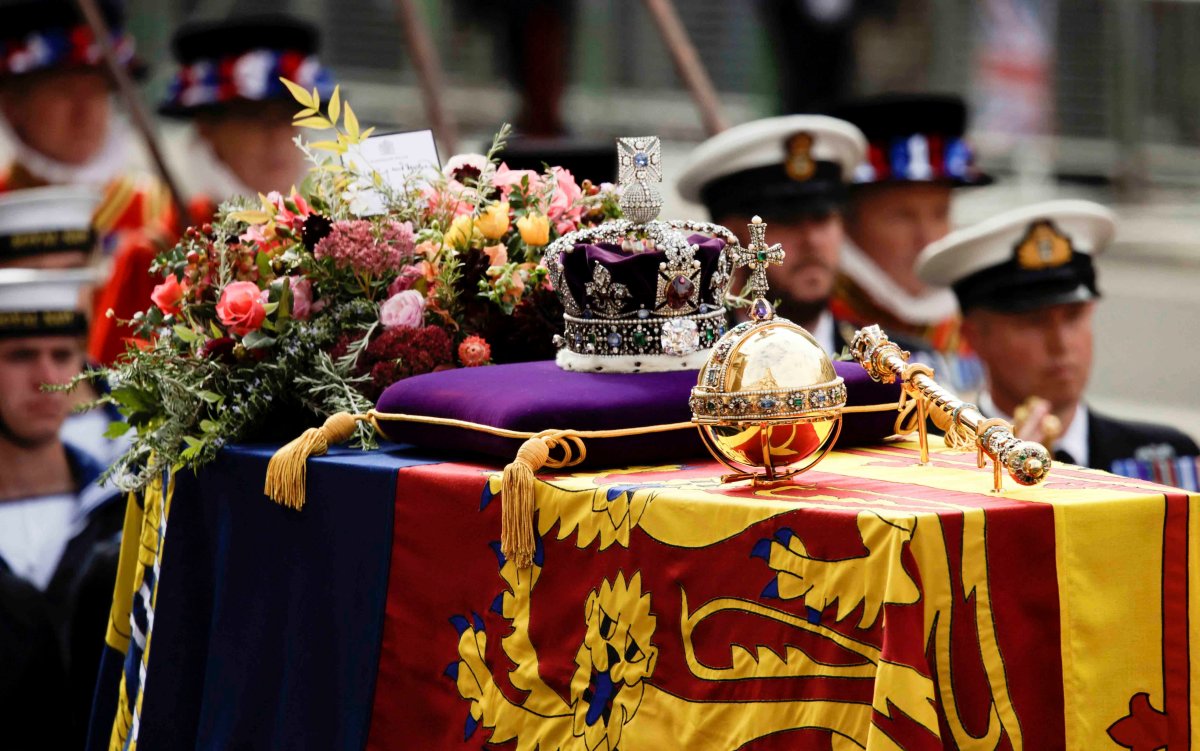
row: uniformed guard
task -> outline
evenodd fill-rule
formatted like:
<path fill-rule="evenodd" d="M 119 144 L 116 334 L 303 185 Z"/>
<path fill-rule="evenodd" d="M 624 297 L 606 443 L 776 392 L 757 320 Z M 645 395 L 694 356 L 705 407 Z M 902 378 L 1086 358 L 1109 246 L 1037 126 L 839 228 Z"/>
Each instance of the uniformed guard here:
<path fill-rule="evenodd" d="M 29 640 L 0 639 L 0 692 L 8 716 L 23 727 L 4 726 L 4 744 L 16 748 L 56 748 L 79 747 L 69 741 L 74 698 L 84 701 L 80 686 L 86 677 L 64 685 L 63 677 L 84 662 L 90 662 L 92 682 L 102 642 L 102 623 L 98 625 L 82 653 L 72 649 L 68 625 L 75 615 L 76 579 L 97 546 L 104 545 L 121 532 L 124 508 L 116 491 L 100 487 L 96 480 L 105 467 L 98 459 L 60 439 L 60 430 L 73 405 L 70 393 L 43 391 L 43 384 L 63 384 L 80 372 L 84 362 L 87 321 L 81 293 L 96 278 L 93 269 L 7 269 L 0 269 L 0 628 L 12 637 L 14 624 Z M 25 728 L 32 728 L 37 742 L 26 745 L 21 739 Z"/>
<path fill-rule="evenodd" d="M 807 328 L 830 353 L 840 352 L 849 338 L 844 326 L 839 326 L 828 308 L 844 235 L 842 215 L 847 183 L 865 154 L 866 141 L 858 128 L 842 120 L 818 115 L 790 115 L 745 123 L 718 134 L 695 149 L 677 185 L 682 198 L 705 204 L 714 221 L 742 233 L 756 214 L 768 223 L 768 241 L 781 244 L 785 253 L 783 264 L 767 268 L 772 292 L 782 297 L 778 312 Z"/>
<path fill-rule="evenodd" d="M 82 185 L 101 189 L 104 193 L 93 220 L 104 253 L 120 267 L 123 255 L 173 240 L 175 217 L 167 189 L 153 177 L 134 174 L 131 168 L 136 152 L 131 128 L 112 110 L 114 83 L 105 69 L 100 46 L 74 3 L 69 0 L 25 0 L 4 6 L 4 24 L 0 34 L 0 127 L 15 155 L 0 176 L 0 193 L 48 185 Z M 102 0 L 99 5 L 112 37 L 118 62 L 137 75 L 144 67 L 135 55 L 133 37 L 124 31 L 124 7 L 115 0 Z M 100 306 L 149 295 L 145 285 L 115 276 L 97 298 Z M 94 317 L 102 331 L 92 331 L 91 352 L 95 360 L 107 363 L 124 348 L 119 338 L 107 331 L 106 318 Z"/>
<path fill-rule="evenodd" d="M 0 194 L 0 268 L 77 268 L 93 264 L 98 254 L 98 238 L 92 223 L 95 212 L 103 195 L 97 188 L 70 185 L 40 187 Z"/>
<path fill-rule="evenodd" d="M 52 269 L 82 268 L 97 265 L 99 237 L 93 225 L 94 213 L 103 196 L 99 189 L 83 186 L 47 186 L 0 194 L 0 268 L 29 268 Z M 128 439 L 112 439 L 105 436 L 109 425 L 120 417 L 114 406 L 108 405 L 95 409 L 72 412 L 62 426 L 62 437 L 76 447 L 82 449 L 107 465 L 127 449 Z M 76 387 L 74 404 L 83 404 L 94 400 L 98 394 L 89 383 Z M 85 298 L 91 300 L 95 290 L 86 289 Z"/>
<path fill-rule="evenodd" d="M 307 22 L 281 14 L 191 22 L 181 27 L 172 38 L 172 52 L 179 66 L 158 112 L 168 117 L 191 121 L 193 125 L 176 160 L 194 225 L 208 221 L 219 203 L 237 195 L 253 197 L 273 191 L 284 192 L 301 181 L 308 166 L 303 153 L 292 142 L 298 131 L 291 123 L 299 106 L 279 78 L 290 79 L 309 91 L 315 88 L 326 102 L 334 89 L 333 77 L 317 58 L 320 42 L 318 29 Z"/>
<path fill-rule="evenodd" d="M 960 393 L 970 394 L 983 382 L 978 361 L 965 350 L 959 335 L 959 317 L 954 295 L 947 289 L 929 286 L 915 274 L 915 260 L 922 249 L 950 232 L 952 194 L 957 188 L 989 184 L 992 179 L 979 170 L 965 138 L 966 106 L 957 96 L 890 95 L 849 103 L 834 110 L 834 114 L 859 126 L 868 140 L 868 156 L 856 169 L 846 215 L 846 243 L 831 308 L 836 316 L 857 326 L 879 324 L 895 342 L 914 352 L 915 358 L 933 365 L 940 379 Z"/>
<path fill-rule="evenodd" d="M 1056 460 L 1122 473 L 1126 460 L 1153 455 L 1187 457 L 1194 468 L 1197 443 L 1177 430 L 1162 426 L 1116 419 L 1096 412 L 1082 399 L 1092 365 L 1093 313 L 1099 295 L 1093 258 L 1111 241 L 1115 231 L 1114 216 L 1105 207 L 1087 201 L 1057 200 L 1012 210 L 953 233 L 923 250 L 915 269 L 924 283 L 951 287 L 964 314 L 962 332 L 986 366 L 987 386 L 977 400 L 983 414 L 1011 420 L 1032 397 L 1046 403 L 1044 419 L 1025 419 L 1021 437 L 1054 443 Z"/>

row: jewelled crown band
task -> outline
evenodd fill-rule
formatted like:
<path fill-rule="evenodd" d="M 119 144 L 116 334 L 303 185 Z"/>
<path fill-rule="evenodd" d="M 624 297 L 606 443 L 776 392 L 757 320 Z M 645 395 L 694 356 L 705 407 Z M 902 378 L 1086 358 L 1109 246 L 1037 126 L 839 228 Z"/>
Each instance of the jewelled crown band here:
<path fill-rule="evenodd" d="M 544 258 L 551 281 L 564 306 L 564 334 L 556 338 L 559 366 L 569 370 L 621 372 L 640 372 L 698 368 L 715 342 L 728 330 L 725 302 L 731 281 L 737 237 L 725 227 L 705 222 L 655 220 L 663 200 L 652 183 L 662 179 L 658 138 L 644 137 L 618 139 L 622 207 L 626 219 L 571 233 L 549 245 Z"/>

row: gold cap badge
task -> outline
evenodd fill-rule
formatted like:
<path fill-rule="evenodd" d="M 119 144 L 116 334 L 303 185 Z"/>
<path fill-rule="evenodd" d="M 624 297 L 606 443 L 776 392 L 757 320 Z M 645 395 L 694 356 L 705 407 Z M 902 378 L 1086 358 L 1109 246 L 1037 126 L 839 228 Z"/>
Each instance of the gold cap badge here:
<path fill-rule="evenodd" d="M 811 155 L 811 151 L 813 144 L 813 136 L 805 131 L 793 135 L 786 141 L 787 157 L 785 164 L 786 172 L 791 179 L 797 181 L 805 181 L 811 178 L 816 170 L 816 164 Z"/>
<path fill-rule="evenodd" d="M 1016 250 L 1017 263 L 1020 268 L 1030 270 L 1058 267 L 1067 263 L 1072 259 L 1073 249 L 1070 239 L 1056 228 L 1053 223 L 1047 220 L 1040 220 L 1031 225 Z"/>

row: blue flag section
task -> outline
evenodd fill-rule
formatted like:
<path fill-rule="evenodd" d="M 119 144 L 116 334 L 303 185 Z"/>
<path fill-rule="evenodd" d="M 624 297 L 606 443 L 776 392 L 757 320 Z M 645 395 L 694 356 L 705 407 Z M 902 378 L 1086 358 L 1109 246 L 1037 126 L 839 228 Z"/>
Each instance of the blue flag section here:
<path fill-rule="evenodd" d="M 179 473 L 164 505 L 169 511 L 169 534 L 161 535 L 161 570 L 142 544 L 142 574 L 126 598 L 133 612 L 132 637 L 121 652 L 111 639 L 102 669 L 87 747 L 92 751 L 128 748 L 260 748 L 320 749 L 364 747 L 368 731 L 386 597 L 398 469 L 433 462 L 397 448 L 368 453 L 338 447 L 308 465 L 309 502 L 299 512 L 270 502 L 260 493 L 272 447 L 238 447 L 226 451 L 200 474 Z M 123 726 L 116 699 L 133 684 L 153 687 L 144 696 L 126 695 L 130 715 Z M 127 525 L 126 546 L 144 543 Z M 120 585 L 134 579 L 119 576 L 117 599 L 121 599 Z M 166 583 L 155 593 L 154 579 Z"/>

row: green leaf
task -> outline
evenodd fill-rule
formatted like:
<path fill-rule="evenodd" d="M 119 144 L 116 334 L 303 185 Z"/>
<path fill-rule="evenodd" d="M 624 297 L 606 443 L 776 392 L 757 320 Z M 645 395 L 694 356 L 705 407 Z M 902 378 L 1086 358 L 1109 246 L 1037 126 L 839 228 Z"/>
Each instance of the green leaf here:
<path fill-rule="evenodd" d="M 271 278 L 273 275 L 269 258 L 266 253 L 259 251 L 256 255 L 256 265 L 260 276 L 264 281 Z"/>
<path fill-rule="evenodd" d="M 276 339 L 265 334 L 260 331 L 254 331 L 245 335 L 242 339 L 243 346 L 247 349 L 257 349 L 269 347 L 275 343 Z"/>
<path fill-rule="evenodd" d="M 175 335 L 182 341 L 188 344 L 193 344 L 199 341 L 202 336 L 183 324 L 176 324 L 173 328 Z"/>
<path fill-rule="evenodd" d="M 221 431 L 221 427 L 219 423 L 209 419 L 203 419 L 200 423 L 201 430 L 205 433 L 210 434 L 219 434 Z"/>
<path fill-rule="evenodd" d="M 180 453 L 180 458 L 185 461 L 191 461 L 197 457 L 204 447 L 204 442 L 199 438 L 187 435 L 182 438 L 188 446 Z"/>
<path fill-rule="evenodd" d="M 283 278 L 279 295 L 278 316 L 279 321 L 287 320 L 290 316 L 293 303 L 292 300 L 291 283 L 290 279 Z"/>
<path fill-rule="evenodd" d="M 133 426 L 127 422 L 119 421 L 114 421 L 108 425 L 103 435 L 107 438 L 112 439 L 119 438 L 132 429 Z"/>
<path fill-rule="evenodd" d="M 263 305 L 265 311 L 268 316 L 276 312 L 279 307 L 279 302 L 268 302 Z"/>
<path fill-rule="evenodd" d="M 219 404 L 224 400 L 223 396 L 214 392 L 205 390 L 198 390 L 197 395 L 207 402 L 214 404 Z"/>
<path fill-rule="evenodd" d="M 215 321 L 210 321 L 210 331 L 212 334 L 213 338 L 218 339 L 225 337 L 226 333 L 224 332 L 217 326 Z"/>

